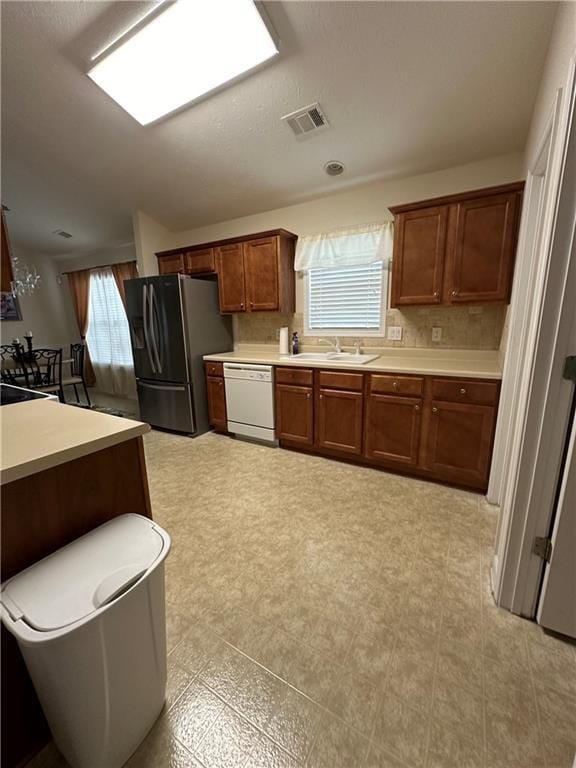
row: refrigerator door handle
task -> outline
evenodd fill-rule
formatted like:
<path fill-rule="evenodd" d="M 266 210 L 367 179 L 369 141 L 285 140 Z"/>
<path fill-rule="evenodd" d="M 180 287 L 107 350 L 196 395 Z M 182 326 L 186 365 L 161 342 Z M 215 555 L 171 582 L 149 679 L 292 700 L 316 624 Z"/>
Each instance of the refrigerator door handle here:
<path fill-rule="evenodd" d="M 151 368 L 153 373 L 156 374 L 157 372 L 151 352 L 150 337 L 150 331 L 148 325 L 148 299 L 147 286 L 145 283 L 142 287 L 143 293 L 143 306 L 144 334 L 146 349 Z"/>
<path fill-rule="evenodd" d="M 161 374 L 162 372 L 162 368 L 158 346 L 158 341 L 156 336 L 157 312 L 155 301 L 154 285 L 150 285 L 149 307 L 150 321 L 151 334 L 153 345 L 153 352 L 155 357 L 156 367 L 156 373 Z"/>
<path fill-rule="evenodd" d="M 174 385 L 156 384 L 144 382 L 139 379 L 138 384 L 140 387 L 159 390 L 166 391 L 186 391 L 186 385 Z"/>

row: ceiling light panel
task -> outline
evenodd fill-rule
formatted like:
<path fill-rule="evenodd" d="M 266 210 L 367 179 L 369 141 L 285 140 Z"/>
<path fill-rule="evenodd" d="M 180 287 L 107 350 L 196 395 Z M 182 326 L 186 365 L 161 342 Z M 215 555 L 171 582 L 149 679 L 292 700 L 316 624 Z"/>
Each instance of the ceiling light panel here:
<path fill-rule="evenodd" d="M 242 75 L 275 56 L 279 50 L 252 0 L 177 0 L 142 28 L 101 59 L 88 73 L 91 79 L 141 124 L 150 123 L 197 99 Z"/>

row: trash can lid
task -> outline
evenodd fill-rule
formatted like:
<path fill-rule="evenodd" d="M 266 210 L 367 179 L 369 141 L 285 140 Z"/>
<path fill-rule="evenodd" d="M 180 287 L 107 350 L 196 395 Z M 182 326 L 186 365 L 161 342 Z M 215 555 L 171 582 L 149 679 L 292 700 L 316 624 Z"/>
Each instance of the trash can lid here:
<path fill-rule="evenodd" d="M 134 514 L 126 514 L 113 519 L 53 553 L 9 580 L 3 587 L 0 600 L 14 620 L 22 619 L 33 629 L 46 632 L 63 628 L 84 618 L 111 602 L 137 583 L 159 559 L 164 559 L 170 544 L 168 535 L 150 519 Z"/>

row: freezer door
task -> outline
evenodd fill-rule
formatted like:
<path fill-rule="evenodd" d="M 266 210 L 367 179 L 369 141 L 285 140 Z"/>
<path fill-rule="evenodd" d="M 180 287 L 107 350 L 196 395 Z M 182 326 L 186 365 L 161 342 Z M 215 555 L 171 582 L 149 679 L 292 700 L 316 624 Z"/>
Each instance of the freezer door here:
<path fill-rule="evenodd" d="M 136 378 L 148 380 L 183 382 L 188 381 L 188 370 L 183 321 L 180 280 L 178 275 L 162 276 L 125 281 L 128 320 L 130 328 Z"/>
<path fill-rule="evenodd" d="M 155 427 L 164 429 L 192 434 L 196 431 L 194 418 L 191 388 L 188 384 L 161 383 L 154 381 L 146 381 L 138 380 L 137 386 L 141 420 L 146 422 Z"/>

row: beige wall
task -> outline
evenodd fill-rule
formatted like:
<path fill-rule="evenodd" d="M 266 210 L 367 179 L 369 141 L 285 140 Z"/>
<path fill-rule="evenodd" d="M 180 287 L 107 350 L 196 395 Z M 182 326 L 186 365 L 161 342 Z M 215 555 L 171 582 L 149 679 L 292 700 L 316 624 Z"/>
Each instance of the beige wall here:
<path fill-rule="evenodd" d="M 415 177 L 373 183 L 340 193 L 298 204 L 204 227 L 175 233 L 169 232 L 140 211 L 135 217 L 136 242 L 141 254 L 139 260 L 148 274 L 155 273 L 156 265 L 153 255 L 156 250 L 172 248 L 277 228 L 285 228 L 299 235 L 311 234 L 346 226 L 392 218 L 387 206 L 520 180 L 523 176 L 522 155 L 510 154 Z M 404 326 L 403 342 L 389 342 L 380 336 L 364 339 L 365 346 L 431 346 L 431 329 L 434 324 L 443 328 L 443 340 L 436 346 L 457 348 L 498 349 L 504 320 L 502 307 L 485 307 L 479 311 L 460 308 L 389 310 L 386 323 Z M 283 317 L 275 313 L 261 313 L 234 317 L 235 342 L 264 343 L 275 341 L 279 326 L 288 325 L 302 333 L 303 323 L 303 280 L 299 274 L 296 285 L 296 315 Z M 303 343 L 316 343 L 316 337 L 303 338 Z"/>
<path fill-rule="evenodd" d="M 41 277 L 40 285 L 31 296 L 24 296 L 19 298 L 23 321 L 2 321 L 0 331 L 3 343 L 9 343 L 17 336 L 22 342 L 24 333 L 29 330 L 33 332 L 35 346 L 66 347 L 72 342 L 80 339 L 69 298 L 68 288 L 65 279 L 60 285 L 58 281 L 59 273 L 54 262 L 48 256 L 19 252 L 15 247 L 14 252 L 18 257 L 21 265 L 35 266 Z"/>
<path fill-rule="evenodd" d="M 134 211 L 133 217 L 134 241 L 138 265 L 139 274 L 143 276 L 158 275 L 156 252 L 171 248 L 173 235 L 169 230 L 142 211 Z"/>
<path fill-rule="evenodd" d="M 559 4 L 551 36 L 546 60 L 532 117 L 523 163 L 525 175 L 534 159 L 534 154 L 542 136 L 556 97 L 556 91 L 564 86 L 567 78 L 570 59 L 576 52 L 576 2 L 563 2 Z"/>

